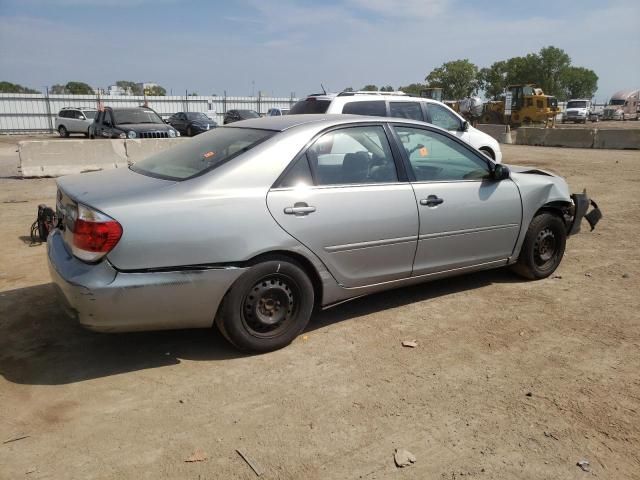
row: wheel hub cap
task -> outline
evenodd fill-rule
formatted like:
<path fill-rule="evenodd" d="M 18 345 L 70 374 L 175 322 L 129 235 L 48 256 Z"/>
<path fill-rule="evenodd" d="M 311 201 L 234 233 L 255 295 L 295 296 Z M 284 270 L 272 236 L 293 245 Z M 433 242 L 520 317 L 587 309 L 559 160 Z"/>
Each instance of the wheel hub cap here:
<path fill-rule="evenodd" d="M 271 333 L 284 325 L 293 317 L 294 307 L 294 292 L 291 287 L 285 279 L 280 277 L 270 277 L 257 282 L 252 288 L 250 292 L 245 298 L 243 306 L 243 316 L 248 327 L 258 334 L 266 334 Z"/>

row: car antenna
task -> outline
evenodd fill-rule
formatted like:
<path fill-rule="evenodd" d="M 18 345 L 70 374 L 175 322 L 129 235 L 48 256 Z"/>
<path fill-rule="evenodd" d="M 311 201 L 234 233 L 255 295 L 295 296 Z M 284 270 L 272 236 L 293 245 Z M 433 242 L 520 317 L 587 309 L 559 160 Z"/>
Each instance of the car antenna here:
<path fill-rule="evenodd" d="M 324 96 L 325 95 L 327 94 L 326 90 L 321 82 L 321 87 L 323 91 Z"/>

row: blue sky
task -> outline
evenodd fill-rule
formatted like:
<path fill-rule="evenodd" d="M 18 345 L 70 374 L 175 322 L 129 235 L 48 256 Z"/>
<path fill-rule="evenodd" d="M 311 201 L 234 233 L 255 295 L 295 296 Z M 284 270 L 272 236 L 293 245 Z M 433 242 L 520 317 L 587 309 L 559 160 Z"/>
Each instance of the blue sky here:
<path fill-rule="evenodd" d="M 495 61 L 537 51 L 548 44 L 564 49 L 572 58 L 573 64 L 593 69 L 600 76 L 598 99 L 603 100 L 616 90 L 640 86 L 640 2 L 636 0 L 475 1 L 461 0 L 279 0 L 239 0 L 235 1 L 199 0 L 0 0 L 0 79 L 36 88 L 77 79 L 103 88 L 117 80 L 154 81 L 181 95 L 186 89 L 204 94 L 248 95 L 257 90 L 285 97 L 292 92 L 299 96 L 320 90 L 320 83 L 336 92 L 348 86 L 358 88 L 368 83 L 397 86 L 422 81 L 431 70 L 447 61 L 466 57 L 481 68 Z"/>

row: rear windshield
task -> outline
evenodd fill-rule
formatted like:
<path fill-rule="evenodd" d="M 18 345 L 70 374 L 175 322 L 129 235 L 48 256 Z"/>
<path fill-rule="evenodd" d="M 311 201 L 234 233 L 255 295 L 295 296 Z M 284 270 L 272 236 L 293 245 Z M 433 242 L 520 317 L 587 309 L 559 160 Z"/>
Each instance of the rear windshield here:
<path fill-rule="evenodd" d="M 251 149 L 276 133 L 275 131 L 242 128 L 220 127 L 191 139 L 187 140 L 175 147 L 160 152 L 137 163 L 130 168 L 135 172 L 155 177 L 173 180 L 184 180 L 205 173 Z"/>
<path fill-rule="evenodd" d="M 292 106 L 288 113 L 289 115 L 298 114 L 322 114 L 326 112 L 329 106 L 330 102 L 329 100 L 318 100 L 314 98 L 302 100 Z"/>

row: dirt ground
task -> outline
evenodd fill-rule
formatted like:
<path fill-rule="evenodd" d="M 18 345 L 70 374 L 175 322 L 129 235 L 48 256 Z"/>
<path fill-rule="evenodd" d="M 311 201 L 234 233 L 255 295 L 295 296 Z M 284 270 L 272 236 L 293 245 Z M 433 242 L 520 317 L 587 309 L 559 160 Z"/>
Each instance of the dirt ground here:
<path fill-rule="evenodd" d="M 44 245 L 30 246 L 27 234 L 39 203 L 54 203 L 55 180 L 0 179 L 0 472 L 1 479 L 251 479 L 257 477 L 235 450 L 242 449 L 265 471 L 261 479 L 587 479 L 640 479 L 640 238 L 640 152 L 504 146 L 504 163 L 538 165 L 566 176 L 574 192 L 586 187 L 606 215 L 592 234 L 585 222 L 583 233 L 569 240 L 565 259 L 553 278 L 536 282 L 523 281 L 506 270 L 486 272 L 397 290 L 361 299 L 315 315 L 306 334 L 282 351 L 256 356 L 241 355 L 226 344 L 216 331 L 188 331 L 110 335 L 87 332 L 66 318 L 56 300 L 46 267 Z M 392 459 L 396 447 L 410 450 L 418 461 L 399 470 Z M 185 462 L 198 448 L 204 452 L 204 462 Z M 417 340 L 417 348 L 402 348 L 401 340 Z M 575 463 L 587 459 L 591 473 L 583 472 Z"/>

